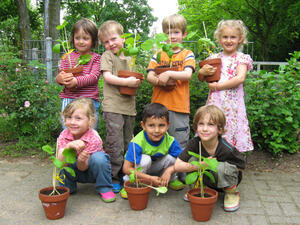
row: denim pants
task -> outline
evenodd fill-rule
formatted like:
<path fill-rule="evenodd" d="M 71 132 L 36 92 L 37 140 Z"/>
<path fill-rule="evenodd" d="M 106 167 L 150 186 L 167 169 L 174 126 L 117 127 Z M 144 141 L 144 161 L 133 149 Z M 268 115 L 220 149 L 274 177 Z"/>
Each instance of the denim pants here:
<path fill-rule="evenodd" d="M 93 99 L 90 99 L 93 101 L 95 110 L 95 117 L 96 119 L 95 124 L 93 128 L 96 130 L 97 130 L 99 118 L 99 114 L 100 104 L 99 102 Z M 62 113 L 64 109 L 67 105 L 68 104 L 74 100 L 74 99 L 67 98 L 63 98 L 62 100 L 61 111 Z M 64 124 L 64 118 L 62 118 L 63 125 L 62 123 L 63 129 L 65 129 L 66 128 Z"/>
<path fill-rule="evenodd" d="M 77 167 L 77 162 L 68 166 L 75 170 L 76 177 L 70 175 L 67 171 L 61 169 L 60 175 L 64 174 L 65 176 L 64 184 L 60 183 L 59 182 L 59 186 L 64 186 L 69 188 L 71 194 L 77 190 L 77 182 L 82 183 L 95 183 L 95 188 L 98 193 L 103 193 L 111 191 L 112 189 L 111 171 L 109 155 L 103 152 L 98 151 L 98 152 L 93 153 L 90 157 L 88 165 L 88 169 L 85 171 L 79 171 Z"/>

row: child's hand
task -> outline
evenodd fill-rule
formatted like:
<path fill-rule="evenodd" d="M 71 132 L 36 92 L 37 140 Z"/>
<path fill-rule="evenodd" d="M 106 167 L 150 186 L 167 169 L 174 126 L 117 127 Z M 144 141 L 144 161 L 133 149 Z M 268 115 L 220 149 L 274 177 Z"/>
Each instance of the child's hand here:
<path fill-rule="evenodd" d="M 85 146 L 85 143 L 81 140 L 75 140 L 70 142 L 69 142 L 66 147 L 67 148 L 72 148 L 76 150 L 77 152 L 78 153 L 79 153 L 84 150 Z"/>
<path fill-rule="evenodd" d="M 72 80 L 74 76 L 73 75 L 72 73 L 66 73 L 63 71 L 61 71 L 57 76 L 56 78 L 58 83 L 63 85 L 67 85 L 65 84 L 67 83 L 71 80 Z"/>
<path fill-rule="evenodd" d="M 157 186 L 155 187 L 160 186 L 162 185 L 162 179 L 160 177 L 156 176 L 151 176 L 152 186 Z"/>
<path fill-rule="evenodd" d="M 211 82 L 213 83 L 208 83 L 208 86 L 211 92 L 215 92 L 218 91 L 218 86 L 217 88 L 218 83 L 216 82 Z"/>
<path fill-rule="evenodd" d="M 198 74 L 204 76 L 204 77 L 206 76 L 210 76 L 214 74 L 216 72 L 217 68 L 218 67 L 214 67 L 208 64 L 205 64 L 198 72 Z"/>
<path fill-rule="evenodd" d="M 137 88 L 142 81 L 143 80 L 138 79 L 134 77 L 127 77 L 129 78 L 124 78 L 126 79 L 126 83 L 128 87 Z"/>
<path fill-rule="evenodd" d="M 83 171 L 84 171 L 88 169 L 88 164 L 90 156 L 90 154 L 88 152 L 84 151 L 83 151 L 78 155 L 77 162 L 77 166 L 78 170 Z"/>
<path fill-rule="evenodd" d="M 161 186 L 168 186 L 168 184 L 170 180 L 172 174 L 166 170 L 165 170 L 161 177 Z"/>
<path fill-rule="evenodd" d="M 69 89 L 76 87 L 78 83 L 77 79 L 74 77 L 70 80 L 71 81 L 66 82 L 65 87 Z"/>
<path fill-rule="evenodd" d="M 168 82 L 168 81 L 172 83 L 173 78 L 172 80 L 170 77 L 169 71 L 167 71 L 162 73 L 158 76 L 159 81 L 158 84 L 162 86 L 166 86 Z"/>

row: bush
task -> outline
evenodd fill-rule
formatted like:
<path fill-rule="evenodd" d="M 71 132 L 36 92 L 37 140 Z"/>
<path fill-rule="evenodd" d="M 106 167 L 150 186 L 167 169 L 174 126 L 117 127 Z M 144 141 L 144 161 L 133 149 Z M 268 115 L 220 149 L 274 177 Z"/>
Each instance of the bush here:
<path fill-rule="evenodd" d="M 12 57 L 5 62 L 0 60 L 0 64 L 3 68 L 0 72 L 0 107 L 1 111 L 0 124 L 0 129 L 5 131 L 0 136 L 0 141 L 16 141 L 17 143 L 22 143 L 23 148 L 22 150 L 35 147 L 38 148 L 48 142 L 55 142 L 61 128 L 61 123 L 59 122 L 60 102 L 58 97 L 59 89 L 58 85 L 50 85 L 45 79 L 45 72 L 38 71 L 37 75 L 34 75 L 32 67 L 27 66 L 21 66 L 17 58 Z M 35 68 L 36 70 L 38 66 L 37 63 Z"/>
<path fill-rule="evenodd" d="M 274 72 L 270 72 L 262 71 L 258 74 L 254 73 L 250 74 L 246 80 L 245 89 L 245 100 L 247 108 L 248 117 L 251 129 L 252 138 L 256 148 L 267 150 L 275 155 L 285 152 L 294 153 L 299 149 L 299 144 L 297 141 L 297 134 L 299 130 L 300 108 L 299 104 L 300 100 L 299 83 L 300 75 L 300 61 L 299 63 L 300 52 L 294 52 L 289 60 L 287 66 L 281 66 L 279 70 Z"/>

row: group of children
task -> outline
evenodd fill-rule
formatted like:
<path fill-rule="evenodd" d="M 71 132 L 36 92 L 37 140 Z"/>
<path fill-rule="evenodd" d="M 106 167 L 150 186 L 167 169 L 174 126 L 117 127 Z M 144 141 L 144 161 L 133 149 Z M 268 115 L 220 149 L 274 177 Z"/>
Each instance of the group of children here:
<path fill-rule="evenodd" d="M 138 87 L 141 81 L 133 77 L 123 78 L 117 76 L 119 70 L 129 70 L 129 62 L 130 58 L 118 53 L 124 47 L 123 26 L 114 20 L 105 21 L 98 30 L 96 25 L 88 19 L 81 19 L 73 27 L 71 34 L 71 42 L 76 50 L 70 54 L 73 66 L 80 55 L 91 54 L 92 58 L 89 63 L 83 66 L 83 76 L 74 77 L 72 73 L 59 72 L 56 78 L 57 83 L 65 87 L 61 93 L 63 122 L 65 127 L 58 139 L 59 159 L 63 158 L 63 150 L 68 147 L 74 148 L 77 152 L 77 162 L 71 166 L 77 175 L 73 177 L 64 170 L 60 172 L 66 176 L 65 184 L 73 194 L 77 189 L 77 183 L 95 183 L 95 188 L 105 202 L 113 202 L 116 198 L 115 193 L 120 192 L 123 198 L 127 198 L 127 194 L 121 183 L 127 180 L 131 170 L 135 171 L 138 178 L 150 180 L 154 186 L 168 186 L 175 190 L 183 190 L 185 173 L 195 171 L 199 167 L 189 164 L 191 157 L 187 151 L 199 153 L 199 142 L 201 146 L 202 156 L 215 158 L 219 161 L 218 172 L 215 176 L 216 184 L 211 183 L 208 179 L 204 179 L 207 186 L 225 192 L 224 207 L 225 211 L 236 211 L 239 207 L 239 193 L 236 189 L 242 178 L 242 171 L 245 167 L 245 161 L 241 152 L 253 150 L 243 96 L 243 83 L 245 79 L 247 70 L 252 69 L 252 61 L 249 56 L 239 52 L 239 48 L 246 42 L 246 29 L 242 21 L 234 20 L 220 21 L 214 36 L 224 51 L 209 57 L 222 59 L 221 79 L 217 82 L 207 84 L 210 90 L 206 106 L 199 107 L 194 117 L 193 126 L 195 137 L 190 139 L 189 113 L 190 115 L 189 81 L 196 67 L 195 57 L 192 51 L 175 47 L 173 51 L 172 62 L 178 67 L 178 71 L 167 71 L 158 76 L 154 71 L 157 66 L 166 64 L 169 60 L 163 53 L 157 61 L 157 53 L 152 57 L 147 69 L 147 81 L 154 85 L 151 103 L 145 106 L 142 117 L 141 126 L 143 130 L 135 136 L 133 134 L 136 112 L 135 100 L 134 96 L 120 94 L 119 86 Z M 162 22 L 163 32 L 169 36 L 169 41 L 173 43 L 181 43 L 187 34 L 186 27 L 186 21 L 183 16 L 175 14 L 165 18 Z M 102 107 L 102 116 L 106 125 L 105 150 L 102 146 L 102 140 L 95 129 L 100 107 L 98 81 L 101 73 L 104 79 Z M 203 76 L 209 76 L 215 71 L 214 67 L 208 65 L 201 68 L 198 72 Z M 96 47 L 99 39 L 106 49 L 102 56 L 92 52 L 92 48 Z M 69 65 L 65 58 L 61 63 L 61 69 L 65 69 Z M 171 83 L 175 86 L 173 90 L 167 90 L 163 87 Z M 136 170 L 135 163 L 142 168 L 141 172 Z"/>

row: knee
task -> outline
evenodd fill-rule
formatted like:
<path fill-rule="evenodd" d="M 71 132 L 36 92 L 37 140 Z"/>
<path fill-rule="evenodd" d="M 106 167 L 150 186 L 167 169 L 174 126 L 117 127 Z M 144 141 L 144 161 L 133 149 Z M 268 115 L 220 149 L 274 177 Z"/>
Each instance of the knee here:
<path fill-rule="evenodd" d="M 150 156 L 148 155 L 143 154 L 140 162 L 139 166 L 143 168 L 142 172 L 146 172 L 151 166 L 152 164 L 152 160 Z"/>
<path fill-rule="evenodd" d="M 110 165 L 110 159 L 109 155 L 103 152 L 96 152 L 92 154 L 90 158 L 90 163 L 89 161 L 90 166 L 95 167 L 103 167 L 109 165 Z"/>

